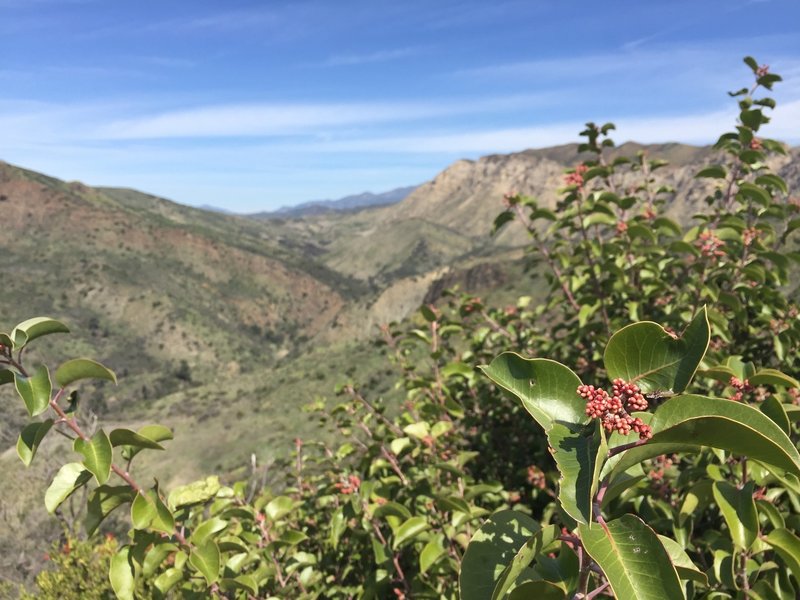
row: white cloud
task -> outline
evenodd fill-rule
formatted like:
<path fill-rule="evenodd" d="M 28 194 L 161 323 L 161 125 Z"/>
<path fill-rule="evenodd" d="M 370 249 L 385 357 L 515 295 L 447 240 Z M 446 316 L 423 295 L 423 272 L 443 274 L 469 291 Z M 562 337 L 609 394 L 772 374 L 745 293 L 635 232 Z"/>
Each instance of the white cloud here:
<path fill-rule="evenodd" d="M 326 130 L 352 126 L 385 123 L 396 123 L 480 113 L 489 113 L 514 108 L 530 107 L 548 101 L 549 94 L 470 99 L 448 99 L 440 101 L 353 103 L 287 104 L 240 104 L 205 106 L 165 112 L 135 118 L 123 119 L 100 125 L 92 132 L 86 134 L 99 139 L 125 139 L 211 137 L 248 137 L 294 135 L 314 135 L 324 137 L 329 134 Z"/>
<path fill-rule="evenodd" d="M 419 54 L 421 50 L 419 47 L 407 47 L 362 54 L 345 54 L 335 55 L 320 63 L 320 66 L 348 66 L 391 61 L 405 58 Z"/>

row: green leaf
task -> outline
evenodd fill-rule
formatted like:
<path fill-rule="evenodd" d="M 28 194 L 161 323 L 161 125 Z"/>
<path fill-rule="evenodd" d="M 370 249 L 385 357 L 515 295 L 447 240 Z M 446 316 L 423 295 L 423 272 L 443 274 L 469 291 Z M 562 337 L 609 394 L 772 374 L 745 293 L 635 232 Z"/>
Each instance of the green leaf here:
<path fill-rule="evenodd" d="M 204 577 L 209 585 L 213 583 L 218 579 L 220 566 L 220 553 L 215 541 L 207 541 L 206 543 L 193 548 L 189 558 L 190 564 L 196 568 Z"/>
<path fill-rule="evenodd" d="M 69 333 L 69 329 L 65 324 L 53 319 L 42 317 L 37 317 L 22 322 L 15 327 L 9 336 L 13 342 L 14 349 L 18 349 L 24 346 L 31 341 L 45 335 L 56 333 Z"/>
<path fill-rule="evenodd" d="M 116 486 L 101 485 L 94 489 L 89 497 L 87 505 L 87 511 L 84 522 L 87 535 L 91 536 L 96 530 L 105 518 L 115 509 L 123 504 L 133 500 L 134 494 L 130 487 L 126 485 Z"/>
<path fill-rule="evenodd" d="M 580 535 L 586 551 L 598 564 L 608 580 L 616 598 L 628 598 L 640 600 L 684 600 L 684 596 L 678 575 L 667 552 L 657 536 L 641 519 L 632 515 L 626 515 L 607 524 L 607 529 L 597 524 L 579 526 Z"/>
<path fill-rule="evenodd" d="M 645 392 L 671 390 L 675 392 L 682 392 L 692 379 L 707 349 L 710 338 L 710 329 L 706 311 L 704 307 L 688 326 L 681 338 L 675 339 L 658 324 L 646 321 L 632 324 L 618 331 L 610 338 L 604 354 L 604 363 L 610 379 L 622 378 L 626 381 L 635 383 Z"/>
<path fill-rule="evenodd" d="M 397 528 L 392 545 L 393 549 L 397 549 L 405 543 L 414 539 L 416 536 L 429 528 L 429 524 L 425 518 L 420 516 L 416 516 L 408 519 Z"/>
<path fill-rule="evenodd" d="M 70 360 L 64 363 L 56 370 L 55 377 L 57 384 L 62 388 L 76 381 L 89 378 L 98 379 L 109 380 L 116 383 L 116 375 L 109 369 L 97 362 L 89 359 L 80 358 Z"/>
<path fill-rule="evenodd" d="M 750 56 L 746 56 L 743 60 L 745 64 L 751 68 L 754 74 L 758 71 L 759 67 L 758 63 L 757 62 L 754 58 Z"/>
<path fill-rule="evenodd" d="M 659 534 L 658 537 L 668 554 L 672 563 L 675 567 L 680 579 L 695 581 L 705 586 L 708 585 L 708 576 L 694 564 L 682 546 L 675 541 Z"/>
<path fill-rule="evenodd" d="M 437 562 L 446 552 L 443 542 L 443 536 L 437 535 L 428 542 L 420 553 L 420 572 L 424 574 L 427 570 Z"/>
<path fill-rule="evenodd" d="M 109 439 L 113 447 L 125 445 L 132 446 L 139 448 L 143 448 L 159 450 L 164 450 L 163 446 L 147 437 L 128 429 L 115 429 L 109 434 Z"/>
<path fill-rule="evenodd" d="M 713 485 L 713 493 L 715 501 L 720 509 L 727 525 L 734 545 L 738 550 L 743 551 L 749 550 L 757 538 L 759 533 L 758 515 L 753 497 L 754 484 L 751 480 L 741 490 L 726 481 L 715 481 Z"/>
<path fill-rule="evenodd" d="M 585 402 L 577 393 L 577 388 L 582 384 L 577 375 L 564 365 L 548 359 L 526 359 L 513 352 L 505 352 L 494 359 L 490 365 L 481 368 L 494 383 L 518 396 L 525 408 L 546 432 L 550 430 L 555 422 L 582 424 L 589 421 L 585 413 Z"/>
<path fill-rule="evenodd" d="M 784 432 L 787 436 L 791 435 L 791 423 L 785 409 L 780 401 L 774 396 L 770 396 L 759 405 L 760 411 L 774 421 Z"/>
<path fill-rule="evenodd" d="M 203 503 L 211 499 L 218 493 L 221 488 L 218 476 L 210 476 L 205 479 L 174 488 L 170 493 L 168 497 L 168 504 L 173 510 L 183 507 Z"/>
<path fill-rule="evenodd" d="M 737 198 L 748 198 L 760 205 L 766 207 L 769 205 L 772 199 L 769 193 L 761 187 L 748 182 L 743 182 L 739 184 L 739 189 L 737 193 Z M 753 111 L 759 113 L 759 117 L 762 111 Z"/>
<path fill-rule="evenodd" d="M 265 511 L 268 517 L 273 521 L 277 521 L 291 512 L 295 507 L 294 501 L 290 498 L 286 496 L 278 496 L 269 502 L 265 508 Z"/>
<path fill-rule="evenodd" d="M 526 581 L 513 589 L 507 596 L 507 600 L 564 600 L 567 596 L 563 589 L 554 584 L 547 581 L 538 580 L 536 581 Z"/>
<path fill-rule="evenodd" d="M 52 386 L 48 370 L 43 364 L 37 368 L 32 376 L 26 377 L 16 373 L 14 375 L 15 386 L 18 393 L 22 399 L 31 417 L 37 416 L 47 410 L 51 397 Z"/>
<path fill-rule="evenodd" d="M 560 534 L 559 528 L 554 525 L 550 525 L 535 533 L 520 549 L 501 575 L 492 594 L 492 600 L 500 600 L 505 598 L 506 594 L 514 585 L 517 579 L 535 558 L 539 554 L 557 539 Z"/>
<path fill-rule="evenodd" d="M 113 456 L 113 451 L 111 443 L 108 437 L 102 429 L 99 429 L 89 441 L 78 438 L 74 440 L 74 450 L 84 456 L 84 466 L 93 474 L 100 485 L 105 484 L 110 475 Z"/>
<path fill-rule="evenodd" d="M 723 166 L 719 165 L 712 165 L 701 170 L 694 176 L 697 178 L 712 178 L 725 179 L 727 176 L 727 171 Z"/>
<path fill-rule="evenodd" d="M 771 545 L 795 577 L 800 581 L 800 538 L 787 528 L 773 530 L 766 538 L 767 543 Z"/>
<path fill-rule="evenodd" d="M 579 523 L 589 523 L 592 519 L 592 498 L 597 488 L 600 470 L 608 450 L 606 443 L 598 422 L 589 432 L 581 431 L 574 432 L 562 424 L 554 424 L 548 433 L 548 441 L 560 473 L 559 488 L 559 497 L 563 510 Z"/>
<path fill-rule="evenodd" d="M 112 558 L 110 563 L 109 578 L 112 588 L 116 596 L 120 600 L 134 600 L 135 582 L 135 576 L 134 569 L 129 556 L 130 548 L 126 546 L 119 550 Z"/>
<path fill-rule="evenodd" d="M 175 544 L 161 541 L 156 543 L 146 552 L 146 556 L 142 562 L 142 572 L 144 576 L 150 579 L 158 570 L 170 553 L 178 551 L 178 546 Z"/>
<path fill-rule="evenodd" d="M 755 184 L 761 186 L 770 186 L 775 188 L 786 195 L 789 190 L 786 181 L 781 177 L 775 174 L 771 174 L 767 173 L 756 177 Z"/>
<path fill-rule="evenodd" d="M 228 523 L 227 521 L 218 517 L 213 517 L 199 524 L 192 533 L 191 540 L 194 544 L 202 545 L 210 536 L 223 530 L 227 527 Z"/>
<path fill-rule="evenodd" d="M 91 478 L 92 474 L 84 468 L 84 466 L 78 463 L 67 463 L 60 468 L 46 492 L 44 500 L 47 511 L 52 514 L 73 492 L 87 483 Z"/>
<path fill-rule="evenodd" d="M 4 385 L 6 384 L 13 383 L 15 380 L 14 376 L 14 372 L 8 369 L 0 368 L 0 385 Z"/>
<path fill-rule="evenodd" d="M 800 388 L 800 382 L 794 378 L 775 369 L 761 369 L 754 375 L 749 378 L 749 382 L 753 385 L 770 385 L 791 388 Z"/>
<path fill-rule="evenodd" d="M 518 511 L 507 510 L 498 512 L 489 517 L 472 538 L 463 557 L 459 578 L 460 600 L 490 600 L 503 572 L 530 538 L 540 530 L 539 524 L 530 517 Z"/>
<path fill-rule="evenodd" d="M 154 580 L 153 584 L 158 591 L 165 597 L 170 590 L 181 581 L 183 580 L 183 573 L 182 569 L 173 567 L 166 570 Z"/>
<path fill-rule="evenodd" d="M 657 409 L 650 423 L 654 435 L 647 443 L 624 452 L 620 461 L 613 466 L 614 472 L 621 472 L 633 465 L 658 455 L 689 450 L 697 451 L 702 445 L 729 451 L 736 454 L 749 457 L 800 476 L 800 455 L 794 445 L 779 426 L 758 410 L 742 403 L 693 395 L 682 395 L 670 399 Z"/>
<path fill-rule="evenodd" d="M 131 508 L 131 518 L 134 528 L 141 530 L 150 529 L 166 533 L 172 533 L 174 529 L 174 518 L 170 510 L 161 499 L 157 487 L 144 493 L 138 493 L 133 501 Z"/>
<path fill-rule="evenodd" d="M 146 494 L 137 493 L 131 505 L 131 519 L 133 528 L 142 530 L 148 528 L 156 513 L 155 506 Z"/>
<path fill-rule="evenodd" d="M 41 442 L 49 431 L 54 422 L 51 418 L 44 421 L 32 423 L 26 426 L 22 431 L 19 436 L 16 447 L 17 453 L 20 458 L 26 467 L 30 465 Z"/>
<path fill-rule="evenodd" d="M 168 428 L 161 425 L 152 424 L 141 427 L 136 434 L 157 443 L 173 439 L 172 431 Z M 123 445 L 121 451 L 122 457 L 126 460 L 132 460 L 143 448 L 135 446 Z"/>

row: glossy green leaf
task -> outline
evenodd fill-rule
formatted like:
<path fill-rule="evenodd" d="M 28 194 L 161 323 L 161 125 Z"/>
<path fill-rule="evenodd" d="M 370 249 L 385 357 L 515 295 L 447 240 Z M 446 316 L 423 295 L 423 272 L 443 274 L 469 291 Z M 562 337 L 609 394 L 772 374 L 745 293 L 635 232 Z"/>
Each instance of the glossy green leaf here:
<path fill-rule="evenodd" d="M 168 428 L 161 425 L 152 424 L 141 427 L 136 433 L 140 436 L 145 438 L 155 443 L 157 443 L 173 439 L 173 432 Z M 126 460 L 131 460 L 144 448 L 130 445 L 123 445 L 121 448 L 121 455 Z"/>
<path fill-rule="evenodd" d="M 775 369 L 761 369 L 754 375 L 749 378 L 749 382 L 753 385 L 770 385 L 791 388 L 800 388 L 800 383 L 794 378 Z"/>
<path fill-rule="evenodd" d="M 293 500 L 286 496 L 278 496 L 270 501 L 265 508 L 265 511 L 268 517 L 273 521 L 278 520 L 290 513 L 294 509 L 295 505 Z"/>
<path fill-rule="evenodd" d="M 560 534 L 559 528 L 554 525 L 549 525 L 538 531 L 525 543 L 502 573 L 492 594 L 492 600 L 499 600 L 503 599 L 522 573 L 541 552 L 556 540 Z"/>
<path fill-rule="evenodd" d="M 146 553 L 145 557 L 142 563 L 142 572 L 145 577 L 150 578 L 159 570 L 159 568 L 171 553 L 178 550 L 178 545 L 161 540 L 160 542 L 154 543 Z"/>
<path fill-rule="evenodd" d="M 563 589 L 553 583 L 541 581 L 526 581 L 515 588 L 507 595 L 507 600 L 565 600 L 567 596 Z"/>
<path fill-rule="evenodd" d="M 548 442 L 550 446 L 560 474 L 559 487 L 559 499 L 563 510 L 579 523 L 589 523 L 592 519 L 592 499 L 597 489 L 599 473 L 608 449 L 598 423 L 588 431 L 580 431 L 574 432 L 562 424 L 554 424 L 548 433 Z"/>
<path fill-rule="evenodd" d="M 115 447 L 126 445 L 142 448 L 160 450 L 164 450 L 163 446 L 147 437 L 128 429 L 115 429 L 110 433 L 109 438 L 112 446 Z"/>
<path fill-rule="evenodd" d="M 680 579 L 695 581 L 703 585 L 708 585 L 708 576 L 694 564 L 682 546 L 677 542 L 665 536 L 657 535 L 668 554 L 672 563 L 675 567 Z"/>
<path fill-rule="evenodd" d="M 113 451 L 111 443 L 108 437 L 102 429 L 99 429 L 89 441 L 78 438 L 74 441 L 74 450 L 84 456 L 84 467 L 93 474 L 100 485 L 105 484 L 110 475 L 113 456 Z"/>
<path fill-rule="evenodd" d="M 13 342 L 15 348 L 21 348 L 31 341 L 45 335 L 56 333 L 69 333 L 69 329 L 65 324 L 53 319 L 42 317 L 37 317 L 22 322 L 15 327 L 9 336 Z"/>
<path fill-rule="evenodd" d="M 46 508 L 49 513 L 53 513 L 74 491 L 87 483 L 93 475 L 79 463 L 67 463 L 60 468 L 46 492 L 44 500 Z"/>
<path fill-rule="evenodd" d="M 8 369 L 0 368 L 0 386 L 3 385 L 13 383 L 15 379 L 14 376 L 14 372 Z"/>
<path fill-rule="evenodd" d="M 770 396 L 759 405 L 759 410 L 775 422 L 787 435 L 787 436 L 791 434 L 791 423 L 787 414 L 787 413 L 782 404 L 775 396 Z"/>
<path fill-rule="evenodd" d="M 715 481 L 713 485 L 713 495 L 716 503 L 720 509 L 727 525 L 730 535 L 735 547 L 741 551 L 749 550 L 757 538 L 759 531 L 758 515 L 753 497 L 754 484 L 751 480 L 740 490 L 727 481 Z"/>
<path fill-rule="evenodd" d="M 122 505 L 133 500 L 134 494 L 130 487 L 126 485 L 116 486 L 101 485 L 94 489 L 89 497 L 87 505 L 87 512 L 84 521 L 85 528 L 88 535 L 92 535 L 103 521 L 113 510 Z"/>
<path fill-rule="evenodd" d="M 70 360 L 64 363 L 56 369 L 55 378 L 59 387 L 65 387 L 76 381 L 86 379 L 96 379 L 109 380 L 116 383 L 116 375 L 109 369 L 97 362 L 89 359 L 80 358 Z"/>
<path fill-rule="evenodd" d="M 40 365 L 29 378 L 16 373 L 14 375 L 15 386 L 18 393 L 22 399 L 30 416 L 34 417 L 39 415 L 46 411 L 49 405 L 51 398 L 52 386 L 48 370 L 45 366 Z"/>
<path fill-rule="evenodd" d="M 30 465 L 40 444 L 51 428 L 54 422 L 51 418 L 41 422 L 37 422 L 31 423 L 24 428 L 20 434 L 16 446 L 17 454 L 26 466 Z"/>
<path fill-rule="evenodd" d="M 200 480 L 186 485 L 177 487 L 172 490 L 168 497 L 168 504 L 173 510 L 183 507 L 206 502 L 215 496 L 221 488 L 218 476 L 210 476 L 202 480 Z"/>
<path fill-rule="evenodd" d="M 220 553 L 215 541 L 207 541 L 206 543 L 193 548 L 190 554 L 189 559 L 190 564 L 199 571 L 210 585 L 218 580 L 220 565 Z"/>
<path fill-rule="evenodd" d="M 432 538 L 424 547 L 420 554 L 420 572 L 424 573 L 440 559 L 446 552 L 443 541 L 443 536 L 437 535 Z"/>
<path fill-rule="evenodd" d="M 112 558 L 110 563 L 109 578 L 112 588 L 118 600 L 134 600 L 135 584 L 135 571 L 130 559 L 130 548 L 126 546 L 120 549 Z"/>
<path fill-rule="evenodd" d="M 393 549 L 397 549 L 407 542 L 412 541 L 421 533 L 427 530 L 430 526 L 426 519 L 420 516 L 414 516 L 404 522 L 396 529 L 394 539 L 392 545 Z"/>
<path fill-rule="evenodd" d="M 132 503 L 131 510 L 131 518 L 134 528 L 142 530 L 149 529 L 166 533 L 172 533 L 174 529 L 174 518 L 171 512 L 161 499 L 156 487 L 144 493 L 137 494 Z"/>
<path fill-rule="evenodd" d="M 487 519 L 472 538 L 463 557 L 459 578 L 460 600 L 491 600 L 496 586 L 505 569 L 509 565 L 520 550 L 540 529 L 539 524 L 530 517 L 518 511 L 506 510 L 495 513 Z"/>
<path fill-rule="evenodd" d="M 166 570 L 155 579 L 153 584 L 158 591 L 165 597 L 171 589 L 181 581 L 183 580 L 183 573 L 182 569 L 173 567 Z"/>
<path fill-rule="evenodd" d="M 211 536 L 223 530 L 227 527 L 228 523 L 226 520 L 216 517 L 212 517 L 196 527 L 191 536 L 191 541 L 196 544 L 201 545 Z"/>
<path fill-rule="evenodd" d="M 615 472 L 624 471 L 632 465 L 656 456 L 706 446 L 730 451 L 736 454 L 750 457 L 800 476 L 800 455 L 794 445 L 779 426 L 758 410 L 742 403 L 693 395 L 682 395 L 670 399 L 657 409 L 650 422 L 654 437 L 645 444 L 625 451 L 620 461 L 613 466 Z"/>
<path fill-rule="evenodd" d="M 585 411 L 585 402 L 576 392 L 581 383 L 580 379 L 567 367 L 555 361 L 544 359 L 526 359 L 513 352 L 505 352 L 493 360 L 490 365 L 481 368 L 493 382 L 517 396 L 527 410 L 545 431 L 549 431 L 555 422 L 582 424 L 588 421 Z"/>
<path fill-rule="evenodd" d="M 628 598 L 640 600 L 684 600 L 683 590 L 677 572 L 666 550 L 657 536 L 641 519 L 632 515 L 626 515 L 607 524 L 607 529 L 597 524 L 579 526 L 580 535 L 586 550 L 599 566 L 608 580 L 616 598 Z"/>
<path fill-rule="evenodd" d="M 676 339 L 656 323 L 644 321 L 629 325 L 616 332 L 610 339 L 604 354 L 604 363 L 610 379 L 621 378 L 629 382 L 635 382 L 644 392 L 667 391 L 680 392 L 684 390 L 693 377 L 707 349 L 710 338 L 710 329 L 706 311 L 704 307 L 687 327 L 682 337 Z"/>
<path fill-rule="evenodd" d="M 766 538 L 766 541 L 777 553 L 795 577 L 800 581 L 800 538 L 794 533 L 788 529 L 774 529 Z"/>
<path fill-rule="evenodd" d="M 700 170 L 694 177 L 701 178 L 715 178 L 724 179 L 727 177 L 727 173 L 726 169 L 722 166 L 718 165 L 713 165 Z"/>

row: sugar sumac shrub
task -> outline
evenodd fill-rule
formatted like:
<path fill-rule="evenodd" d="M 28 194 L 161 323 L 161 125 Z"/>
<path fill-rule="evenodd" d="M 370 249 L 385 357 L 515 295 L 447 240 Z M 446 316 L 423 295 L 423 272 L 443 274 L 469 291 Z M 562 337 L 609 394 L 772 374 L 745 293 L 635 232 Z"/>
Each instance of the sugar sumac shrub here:
<path fill-rule="evenodd" d="M 334 402 L 314 402 L 307 409 L 332 435 L 295 442 L 294 453 L 269 489 L 248 480 L 228 485 L 213 477 L 168 491 L 136 470 L 139 453 L 163 451 L 173 433 L 158 425 L 86 432 L 69 394 L 85 378 L 114 379 L 114 374 L 95 361 L 73 358 L 54 370 L 29 364 L 28 345 L 43 336 L 68 331 L 64 324 L 49 318 L 30 319 L 0 337 L 0 383 L 13 386 L 31 417 L 16 446 L 21 460 L 29 465 L 43 440 L 55 429 L 71 438 L 73 454 L 58 470 L 44 500 L 51 513 L 77 490 L 88 490 L 84 529 L 95 537 L 109 515 L 127 512 L 131 529 L 109 560 L 109 587 L 118 598 L 469 598 L 795 598 L 800 590 L 800 539 L 795 534 L 800 512 L 800 458 L 797 447 L 799 324 L 792 278 L 800 257 L 790 244 L 800 224 L 800 205 L 768 166 L 770 154 L 786 152 L 781 144 L 760 136 L 773 100 L 759 95 L 781 79 L 748 57 L 755 83 L 734 93 L 741 112 L 735 130 L 720 137 L 714 162 L 698 173 L 709 193 L 691 223 L 678 223 L 664 213 L 673 191 L 657 184 L 653 173 L 664 163 L 646 156 L 608 158 L 613 125 L 586 125 L 579 163 L 567 173 L 558 205 L 543 207 L 534 199 L 511 195 L 495 226 L 519 220 L 531 234 L 530 253 L 549 286 L 543 303 L 524 297 L 512 306 L 491 308 L 476 297 L 451 295 L 438 307 L 425 306 L 413 322 L 385 328 L 381 344 L 399 370 L 400 406 L 391 405 L 351 382 L 342 386 Z M 65 560 L 50 581 L 70 581 L 75 564 Z"/>
<path fill-rule="evenodd" d="M 755 83 L 733 93 L 740 110 L 736 131 L 720 136 L 714 163 L 702 168 L 697 177 L 712 180 L 704 204 L 687 227 L 664 216 L 664 208 L 672 189 L 656 186 L 651 173 L 664 164 L 645 157 L 606 159 L 612 125 L 587 125 L 581 150 L 593 156 L 567 173 L 562 199 L 553 211 L 531 199 L 510 195 L 496 227 L 518 218 L 532 236 L 531 252 L 549 269 L 550 299 L 538 309 L 543 336 L 534 360 L 511 351 L 498 355 L 484 371 L 496 384 L 515 395 L 545 433 L 558 468 L 558 515 L 548 521 L 534 520 L 519 511 L 501 511 L 491 516 L 474 536 L 462 562 L 460 595 L 464 599 L 515 598 L 795 598 L 800 592 L 800 540 L 797 536 L 800 462 L 797 450 L 798 352 L 800 337 L 796 288 L 798 254 L 790 244 L 792 233 L 800 227 L 800 202 L 790 196 L 785 181 L 768 169 L 769 154 L 785 154 L 784 146 L 759 134 L 775 101 L 756 95 L 781 79 L 748 56 Z M 633 173 L 641 176 L 639 185 L 629 186 Z"/>

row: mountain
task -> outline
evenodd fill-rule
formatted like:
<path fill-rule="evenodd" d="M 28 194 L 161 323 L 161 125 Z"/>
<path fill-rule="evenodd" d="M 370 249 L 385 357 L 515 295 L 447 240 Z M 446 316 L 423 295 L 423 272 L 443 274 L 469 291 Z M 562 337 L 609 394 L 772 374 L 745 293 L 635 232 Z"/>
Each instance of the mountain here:
<path fill-rule="evenodd" d="M 509 190 L 536 196 L 544 205 L 554 206 L 564 169 L 579 162 L 576 144 L 551 148 L 458 161 L 396 203 L 358 211 L 329 211 L 289 218 L 255 218 L 196 209 L 134 190 L 70 183 L 0 162 L 0 198 L 3 293 L 0 331 L 32 316 L 51 316 L 67 322 L 75 333 L 45 338 L 31 350 L 30 358 L 54 365 L 73 355 L 95 357 L 118 372 L 120 384 L 82 387 L 80 410 L 87 416 L 98 415 L 104 427 L 160 422 L 175 429 L 168 461 L 145 464 L 167 487 L 211 472 L 247 475 L 242 469 L 254 454 L 262 465 L 286 455 L 293 437 L 318 437 L 318 423 L 302 413 L 302 406 L 348 378 L 365 383 L 375 393 L 395 398 L 385 361 L 369 341 L 377 325 L 409 316 L 424 302 L 436 302 L 444 288 L 457 285 L 490 300 L 540 293 L 533 278 L 523 271 L 526 232 L 514 225 L 492 238 L 491 224 Z M 28 418 L 8 386 L 0 389 L 0 474 L 5 482 L 0 494 L 0 575 L 16 578 L 21 571 L 42 568 L 31 563 L 58 534 L 60 525 L 43 510 L 41 498 L 52 473 L 48 456 L 71 451 L 58 435 L 47 438 L 31 468 L 24 469 L 14 450 L 17 434 Z M 666 156 L 672 164 L 656 171 L 657 183 L 672 185 L 681 193 L 669 209 L 684 223 L 710 183 L 694 179 L 697 169 L 715 159 L 713 149 L 675 144 L 645 146 L 629 143 L 614 151 Z M 773 163 L 793 189 L 800 189 L 800 148 Z"/>
<path fill-rule="evenodd" d="M 398 203 L 415 190 L 417 186 L 407 186 L 376 194 L 369 192 L 365 192 L 355 195 L 351 195 L 335 200 L 317 200 L 305 202 L 297 205 L 283 207 L 273 211 L 256 213 L 249 215 L 253 218 L 267 219 L 282 218 L 294 218 L 335 212 L 352 211 L 371 207 L 388 205 Z"/>

